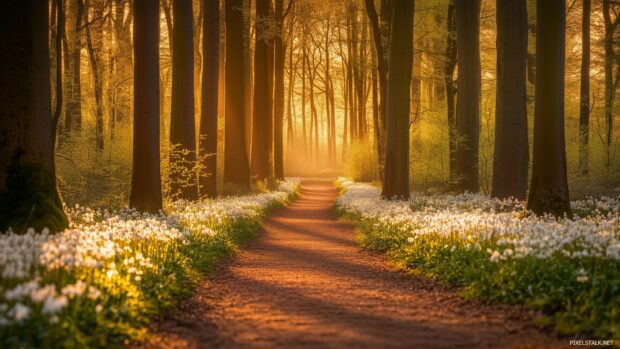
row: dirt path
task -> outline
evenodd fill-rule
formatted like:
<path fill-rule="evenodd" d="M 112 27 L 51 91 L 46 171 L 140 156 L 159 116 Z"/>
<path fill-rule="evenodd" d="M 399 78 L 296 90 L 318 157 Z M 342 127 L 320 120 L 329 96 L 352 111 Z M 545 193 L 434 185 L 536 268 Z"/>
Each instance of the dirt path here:
<path fill-rule="evenodd" d="M 239 255 L 217 269 L 179 310 L 157 325 L 151 338 L 145 347 L 176 348 L 180 347 L 197 348 L 453 348 L 558 347 L 567 345 L 569 340 L 558 340 L 535 329 L 524 320 L 524 315 L 512 307 L 490 307 L 462 300 L 453 292 L 432 282 L 396 271 L 387 266 L 383 258 L 360 249 L 355 240 L 353 226 L 338 220 L 332 209 L 337 192 L 329 182 L 307 182 L 302 185 L 302 196 L 288 207 L 276 211 L 264 224 L 264 230 L 258 238 L 245 246 Z"/>

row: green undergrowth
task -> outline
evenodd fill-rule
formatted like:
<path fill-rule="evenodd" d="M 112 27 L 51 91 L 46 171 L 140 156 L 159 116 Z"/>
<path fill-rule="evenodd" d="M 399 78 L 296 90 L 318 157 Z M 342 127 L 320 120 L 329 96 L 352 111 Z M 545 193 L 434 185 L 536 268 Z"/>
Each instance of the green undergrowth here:
<path fill-rule="evenodd" d="M 489 258 L 490 252 L 501 249 L 493 239 L 476 241 L 472 232 L 470 241 L 458 236 L 445 236 L 438 234 L 417 235 L 413 240 L 409 232 L 393 226 L 379 225 L 371 219 L 365 219 L 358 213 L 346 212 L 338 208 L 340 214 L 355 223 L 358 231 L 358 241 L 364 248 L 386 254 L 393 263 L 407 271 L 433 279 L 443 283 L 460 287 L 460 295 L 467 299 L 473 299 L 494 304 L 521 304 L 528 308 L 540 311 L 542 315 L 535 320 L 536 324 L 545 328 L 553 328 L 560 335 L 605 339 L 620 338 L 620 261 L 594 257 L 569 258 L 557 253 L 547 258 L 528 257 L 494 261 Z M 586 270 L 588 277 L 578 278 Z"/>
<path fill-rule="evenodd" d="M 69 304 L 54 316 L 46 315 L 43 304 L 29 301 L 28 295 L 20 301 L 31 309 L 24 320 L 4 323 L 0 328 L 0 348 L 116 348 L 145 340 L 148 336 L 148 324 L 167 312 L 175 311 L 178 302 L 191 295 L 192 290 L 202 281 L 205 274 L 211 271 L 217 262 L 234 254 L 242 243 L 256 236 L 262 220 L 275 208 L 284 204 L 275 200 L 262 209 L 259 215 L 228 218 L 221 221 L 208 223 L 217 234 L 207 234 L 191 231 L 184 240 L 151 241 L 147 243 L 129 239 L 120 243 L 124 253 L 107 262 L 101 268 L 60 268 L 49 272 L 42 268 L 34 272 L 39 285 L 55 285 L 59 291 L 63 285 L 78 284 L 83 281 L 90 286 L 96 287 L 96 293 L 91 298 L 90 288 L 79 291 L 72 297 L 68 291 Z M 0 279 L 0 292 L 15 288 L 19 284 Z M 291 200 L 298 194 L 292 193 L 287 201 Z M 183 223 L 179 223 L 178 229 L 184 229 Z M 6 302 L 10 298 L 4 293 Z M 0 307 L 3 298 L 0 293 Z"/>

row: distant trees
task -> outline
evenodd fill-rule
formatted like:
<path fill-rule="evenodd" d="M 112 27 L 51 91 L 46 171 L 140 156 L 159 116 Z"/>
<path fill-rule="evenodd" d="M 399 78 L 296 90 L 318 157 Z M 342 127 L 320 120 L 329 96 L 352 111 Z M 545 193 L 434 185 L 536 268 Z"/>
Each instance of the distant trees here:
<path fill-rule="evenodd" d="M 528 39 L 526 0 L 498 0 L 496 4 L 497 18 L 497 76 L 496 99 L 495 136 L 495 146 L 493 168 L 492 196 L 499 198 L 513 197 L 521 200 L 525 199 L 527 188 L 529 152 L 528 139 L 526 88 L 526 66 Z"/>
<path fill-rule="evenodd" d="M 566 5 L 564 0 L 538 0 L 537 5 L 536 52 L 536 82 L 534 128 L 533 161 L 531 181 L 527 204 L 527 209 L 537 214 L 551 213 L 556 216 L 571 215 L 567 177 L 567 170 L 564 129 L 564 81 Z"/>
<path fill-rule="evenodd" d="M 0 231 L 5 231 L 9 226 L 16 232 L 23 232 L 28 226 L 40 230 L 46 227 L 53 231 L 63 230 L 68 224 L 56 185 L 54 154 L 54 142 L 59 114 L 53 119 L 50 104 L 50 71 L 48 37 L 48 1 L 15 1 L 5 3 L 0 14 L 0 44 L 3 48 L 0 52 L 0 91 Z"/>
<path fill-rule="evenodd" d="M 193 36 L 193 22 L 192 1 L 184 0 L 173 0 L 172 4 L 173 10 L 173 24 L 172 87 L 172 92 L 170 132 L 170 142 L 173 147 L 177 147 L 171 154 L 171 168 L 176 169 L 171 177 L 171 190 L 180 198 L 190 200 L 198 199 L 197 185 L 195 179 L 192 175 L 193 168 L 192 164 L 196 161 L 196 145 L 194 103 L 194 83 L 193 70 L 194 59 Z"/>
<path fill-rule="evenodd" d="M 130 199 L 130 206 L 142 211 L 151 212 L 158 212 L 162 207 L 162 197 L 160 167 L 160 132 L 159 75 L 159 0 L 141 0 L 133 2 L 134 10 L 134 26 L 133 30 L 134 40 L 134 111 L 133 166 Z"/>
<path fill-rule="evenodd" d="M 381 18 L 378 17 L 373 0 L 365 0 L 365 5 L 367 14 L 370 21 L 377 60 L 376 73 L 377 71 L 379 90 L 378 115 L 378 121 L 375 126 L 376 142 L 380 173 L 383 169 L 385 152 L 385 134 L 387 107 L 387 84 L 388 56 L 385 49 L 388 47 L 389 42 L 391 7 L 391 2 L 387 0 L 381 0 Z"/>
<path fill-rule="evenodd" d="M 381 196 L 388 199 L 401 198 L 409 198 L 409 126 L 410 114 L 409 91 L 411 79 L 413 56 L 413 30 L 414 0 L 398 0 L 393 3 L 392 22 L 392 29 L 390 33 L 387 90 L 387 106 L 386 149 L 383 188 Z"/>
<path fill-rule="evenodd" d="M 226 90 L 225 95 L 226 104 L 225 109 L 225 148 L 224 171 L 224 181 L 234 184 L 243 188 L 249 188 L 250 178 L 244 126 L 244 109 L 243 66 L 243 21 L 242 0 L 225 0 L 226 48 L 226 66 L 225 70 L 226 82 L 225 86 Z"/>
<path fill-rule="evenodd" d="M 251 163 L 251 173 L 254 180 L 263 180 L 268 178 L 270 174 L 270 154 L 273 128 L 272 101 L 269 91 L 273 77 L 268 73 L 273 72 L 273 68 L 269 66 L 272 62 L 269 58 L 270 50 L 273 51 L 272 38 L 269 28 L 270 23 L 269 19 L 270 5 L 271 0 L 255 0 L 256 8 L 256 20 L 254 60 L 254 82 L 252 136 Z"/>
<path fill-rule="evenodd" d="M 202 42 L 203 53 L 202 68 L 202 80 L 201 115 L 199 145 L 199 152 L 201 159 L 204 159 L 204 170 L 200 177 L 200 186 L 201 190 L 200 194 L 210 198 L 217 197 L 217 152 L 218 130 L 218 96 L 220 29 L 220 8 L 219 1 L 203 0 L 203 4 L 204 18 L 202 24 L 203 31 Z"/>
<path fill-rule="evenodd" d="M 590 24 L 591 0 L 583 0 L 582 13 L 582 46 L 581 69 L 580 102 L 579 131 L 579 171 L 580 175 L 586 175 L 589 171 L 589 158 L 588 154 L 589 140 L 589 127 L 590 105 Z"/>
<path fill-rule="evenodd" d="M 458 0 L 455 5 L 457 44 L 458 76 L 458 93 L 456 117 L 456 126 L 457 140 L 455 158 L 455 177 L 457 189 L 463 191 L 478 192 L 479 188 L 478 158 L 479 146 L 480 111 L 480 93 L 481 75 L 479 37 L 480 25 L 480 0 Z"/>

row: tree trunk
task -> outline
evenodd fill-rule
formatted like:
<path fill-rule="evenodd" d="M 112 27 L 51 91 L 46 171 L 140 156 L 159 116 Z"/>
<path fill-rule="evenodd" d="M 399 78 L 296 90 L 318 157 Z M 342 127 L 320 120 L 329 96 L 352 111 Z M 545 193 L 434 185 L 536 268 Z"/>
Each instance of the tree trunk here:
<path fill-rule="evenodd" d="M 532 175 L 527 204 L 527 209 L 532 211 L 536 214 L 551 214 L 558 217 L 566 215 L 571 216 L 567 178 L 567 170 L 564 131 L 564 73 L 565 51 L 565 15 L 566 5 L 564 0 L 537 1 L 536 62 L 536 82 L 534 128 L 533 159 Z"/>
<path fill-rule="evenodd" d="M 56 132 L 58 120 L 60 119 L 64 104 L 63 97 L 63 57 L 62 40 L 65 35 L 65 11 L 64 0 L 56 0 L 57 3 L 56 18 L 57 27 L 55 40 L 54 44 L 56 57 L 55 58 L 56 68 L 55 73 L 56 77 L 55 98 L 55 108 L 53 112 L 52 119 L 54 120 L 53 129 L 54 129 L 53 146 L 55 149 L 56 141 Z"/>
<path fill-rule="evenodd" d="M 454 181 L 456 170 L 456 148 L 457 140 L 455 114 L 455 98 L 457 90 L 453 76 L 457 62 L 456 20 L 455 15 L 455 7 L 454 0 L 450 0 L 448 7 L 447 18 L 447 30 L 448 34 L 447 38 L 445 54 L 444 75 L 444 80 L 447 109 L 449 162 L 450 181 Z"/>
<path fill-rule="evenodd" d="M 130 5 L 128 13 L 126 16 L 126 6 L 129 2 L 126 0 L 115 0 L 114 34 L 116 46 L 115 49 L 115 55 L 114 88 L 116 96 L 115 102 L 117 110 L 117 121 L 121 122 L 130 116 L 131 108 L 131 90 L 132 68 L 133 61 L 132 57 L 131 26 L 133 19 L 133 12 Z"/>
<path fill-rule="evenodd" d="M 591 0 L 583 0 L 582 27 L 582 48 L 581 71 L 580 102 L 579 133 L 579 171 L 580 175 L 587 175 L 589 171 L 589 125 L 590 103 L 590 26 L 590 22 Z"/>
<path fill-rule="evenodd" d="M 604 60 L 605 82 L 605 102 L 604 110 L 607 129 L 606 140 L 607 162 L 607 166 L 611 166 L 611 149 L 613 141 L 613 130 L 614 114 L 613 116 L 614 107 L 616 84 L 614 81 L 613 67 L 614 63 L 614 52 L 613 45 L 615 26 L 612 21 L 610 11 L 610 0 L 603 0 L 603 11 L 605 34 L 604 42 L 605 56 Z"/>
<path fill-rule="evenodd" d="M 133 33 L 134 37 L 134 106 L 133 167 L 130 200 L 130 206 L 142 211 L 157 212 L 162 209 L 162 198 L 160 168 L 160 116 L 159 93 L 159 0 L 154 0 L 133 1 L 134 15 Z"/>
<path fill-rule="evenodd" d="M 81 104 L 81 57 L 82 39 L 83 7 L 80 0 L 69 0 L 66 12 L 67 16 L 66 34 L 68 50 L 68 54 L 65 59 L 70 70 L 68 77 L 65 82 L 67 86 L 65 115 L 64 132 L 66 137 L 70 135 L 73 131 L 79 131 L 81 128 L 82 117 Z"/>
<path fill-rule="evenodd" d="M 173 194 L 177 195 L 181 199 L 194 200 L 198 198 L 197 185 L 193 171 L 193 166 L 196 160 L 196 153 L 194 101 L 194 88 L 193 65 L 194 61 L 193 46 L 193 19 L 192 2 L 185 0 L 173 0 L 173 44 L 172 67 L 172 91 L 170 133 L 170 145 L 177 147 L 170 157 L 171 163 L 175 175 L 171 176 L 171 189 Z"/>
<path fill-rule="evenodd" d="M 270 146 L 272 139 L 272 128 L 271 101 L 269 97 L 270 78 L 269 73 L 271 70 L 269 67 L 269 50 L 274 48 L 270 45 L 270 41 L 267 24 L 269 17 L 270 0 L 255 0 L 256 8 L 255 42 L 254 59 L 254 84 L 252 142 L 251 161 L 251 171 L 253 180 L 264 180 L 268 178 L 270 173 L 269 166 Z"/>
<path fill-rule="evenodd" d="M 529 153 L 528 140 L 526 86 L 526 67 L 528 40 L 526 0 L 498 0 L 496 9 L 497 13 L 497 76 L 496 99 L 495 144 L 493 169 L 492 196 L 502 199 L 512 197 L 522 200 L 526 197 L 527 188 Z"/>
<path fill-rule="evenodd" d="M 409 199 L 409 125 L 410 113 L 409 92 L 412 72 L 413 50 L 413 30 L 414 0 L 394 0 L 392 16 L 392 28 L 389 47 L 387 112 L 387 123 L 385 169 L 383 185 L 381 196 L 388 199 L 400 198 Z"/>
<path fill-rule="evenodd" d="M 305 45 L 305 40 L 302 40 L 302 48 L 301 46 L 302 54 L 302 93 L 301 97 L 302 105 L 302 144 L 304 152 L 304 160 L 308 161 L 308 149 L 307 134 L 306 111 L 306 65 L 307 57 Z"/>
<path fill-rule="evenodd" d="M 64 229 L 69 224 L 56 186 L 54 155 L 55 120 L 51 117 L 50 98 L 51 100 L 48 36 L 48 1 L 12 1 L 4 4 L 0 17 L 0 28 L 3 34 L 0 38 L 0 44 L 3 49 L 0 55 L 0 103 L 0 175 L 0 232 L 5 232 L 10 226 L 14 232 L 20 233 L 31 227 L 40 230 L 46 227 L 55 232 Z"/>
<path fill-rule="evenodd" d="M 248 158 L 248 163 L 251 163 L 251 154 L 253 118 L 253 82 L 252 59 L 251 36 L 252 10 L 251 12 L 252 0 L 243 0 L 243 13 L 244 17 L 243 26 L 243 47 L 244 63 L 243 70 L 244 103 L 244 119 L 245 137 L 246 151 Z"/>
<path fill-rule="evenodd" d="M 274 104 L 274 173 L 276 179 L 284 179 L 283 156 L 283 129 L 284 107 L 284 72 L 285 48 L 283 42 L 283 0 L 275 0 L 275 35 L 274 39 L 275 51 L 275 61 Z"/>
<path fill-rule="evenodd" d="M 217 168 L 218 114 L 218 86 L 219 66 L 220 12 L 219 2 L 208 0 L 202 0 L 204 12 L 202 26 L 203 31 L 202 44 L 203 51 L 202 70 L 202 81 L 201 114 L 199 146 L 200 144 L 199 154 L 204 160 L 204 171 L 200 177 L 201 196 L 205 196 L 209 198 L 213 198 L 217 197 Z"/>
<path fill-rule="evenodd" d="M 225 0 L 226 32 L 226 86 L 225 133 L 224 181 L 235 184 L 244 189 L 250 189 L 250 177 L 248 159 L 246 151 L 244 120 L 244 88 L 243 73 L 244 69 L 243 40 L 243 21 L 242 0 Z"/>
<path fill-rule="evenodd" d="M 455 6 L 457 41 L 457 53 L 459 66 L 458 73 L 458 93 L 456 123 L 457 138 L 456 151 L 456 177 L 457 189 L 461 191 L 478 192 L 479 188 L 478 157 L 480 118 L 480 77 L 481 73 L 480 62 L 479 34 L 480 26 L 480 0 L 462 0 L 456 2 Z"/>
<path fill-rule="evenodd" d="M 381 0 L 381 24 L 379 20 L 374 4 L 374 0 L 365 0 L 366 10 L 371 26 L 375 50 L 376 62 L 376 70 L 373 66 L 373 84 L 377 85 L 377 79 L 379 92 L 377 121 L 375 123 L 375 134 L 378 157 L 379 169 L 379 173 L 383 172 L 385 149 L 385 127 L 387 100 L 387 68 L 388 62 L 385 50 L 389 41 L 389 32 L 390 14 L 389 12 L 391 4 L 389 0 Z M 373 99 L 377 98 L 375 89 L 373 86 Z"/>
<path fill-rule="evenodd" d="M 95 136 L 97 150 L 103 151 L 104 147 L 104 134 L 103 97 L 103 83 L 100 64 L 101 54 L 103 47 L 103 4 L 98 3 L 93 5 L 94 13 L 92 21 L 89 21 L 88 1 L 83 5 L 84 9 L 84 22 L 86 37 L 87 48 L 93 77 L 95 101 L 96 137 Z M 77 0 L 82 2 L 86 0 Z"/>

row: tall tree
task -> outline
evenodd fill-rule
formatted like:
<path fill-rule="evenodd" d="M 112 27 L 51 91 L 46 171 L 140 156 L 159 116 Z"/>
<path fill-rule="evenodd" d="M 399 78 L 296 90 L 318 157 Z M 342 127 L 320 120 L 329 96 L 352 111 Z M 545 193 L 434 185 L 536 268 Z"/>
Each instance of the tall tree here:
<path fill-rule="evenodd" d="M 160 165 L 160 123 L 159 86 L 159 0 L 142 0 L 133 2 L 134 22 L 133 30 L 134 40 L 134 111 L 133 162 L 130 206 L 142 211 L 157 212 L 162 208 L 162 199 Z"/>
<path fill-rule="evenodd" d="M 63 230 L 68 224 L 56 185 L 54 158 L 54 142 L 58 119 L 52 117 L 50 102 L 50 71 L 48 37 L 48 1 L 15 1 L 5 3 L 0 14 L 0 28 L 3 34 L 0 38 L 0 44 L 3 48 L 0 55 L 0 106 L 0 231 L 4 232 L 9 227 L 18 232 L 23 232 L 28 226 L 39 230 L 46 227 L 53 231 Z"/>
<path fill-rule="evenodd" d="M 381 173 L 383 170 L 385 147 L 385 129 L 387 105 L 387 79 L 388 57 L 385 50 L 389 41 L 390 10 L 391 2 L 387 0 L 381 0 L 381 24 L 375 7 L 374 0 L 365 0 L 365 5 L 367 14 L 370 21 L 377 60 L 376 70 L 373 69 L 373 74 L 377 74 L 379 91 L 378 112 L 378 119 L 375 126 L 376 144 L 378 156 L 379 168 Z"/>
<path fill-rule="evenodd" d="M 579 173 L 585 176 L 589 171 L 589 158 L 588 154 L 589 140 L 590 89 L 590 24 L 591 0 L 583 0 L 582 13 L 582 47 L 581 70 L 580 103 L 579 132 Z"/>
<path fill-rule="evenodd" d="M 81 59 L 83 8 L 79 4 L 79 0 L 68 0 L 66 11 L 66 29 L 65 33 L 66 43 L 65 68 L 65 96 L 66 103 L 64 125 L 64 136 L 66 137 L 70 135 L 72 131 L 80 130 L 82 118 L 81 103 Z"/>
<path fill-rule="evenodd" d="M 457 135 L 456 131 L 455 110 L 455 97 L 457 93 L 457 87 L 454 80 L 454 73 L 457 62 L 456 20 L 455 13 L 455 0 L 450 0 L 448 5 L 447 16 L 447 33 L 444 69 L 444 81 L 447 110 L 448 134 L 449 164 L 450 178 L 453 181 L 456 169 L 456 139 Z"/>
<path fill-rule="evenodd" d="M 218 105 L 219 50 L 220 30 L 220 7 L 218 1 L 202 0 L 204 12 L 202 26 L 203 30 L 202 45 L 203 50 L 202 71 L 202 86 L 201 109 L 200 135 L 199 142 L 200 150 L 199 154 L 205 160 L 204 167 L 204 173 L 202 173 L 200 179 L 201 195 L 211 198 L 217 197 L 217 175 Z"/>
<path fill-rule="evenodd" d="M 249 188 L 250 182 L 248 159 L 246 151 L 244 121 L 244 113 L 243 62 L 244 58 L 243 51 L 243 19 L 242 0 L 225 0 L 226 48 L 226 61 L 225 74 L 226 78 L 225 90 L 225 144 L 224 177 L 225 182 L 233 183 L 243 188 Z"/>
<path fill-rule="evenodd" d="M 620 81 L 620 66 L 616 73 L 614 78 L 614 60 L 616 59 L 614 49 L 614 34 L 616 29 L 620 24 L 620 15 L 612 22 L 611 11 L 613 0 L 603 0 L 603 12 L 605 33 L 604 38 L 604 44 L 605 56 L 604 60 L 605 82 L 605 105 L 604 109 L 607 126 L 606 144 L 607 148 L 607 166 L 611 165 L 611 148 L 613 141 L 613 127 L 614 115 L 613 113 L 615 101 L 616 89 Z"/>
<path fill-rule="evenodd" d="M 533 161 L 531 181 L 527 204 L 527 209 L 532 211 L 536 214 L 551 214 L 556 216 L 571 215 L 567 177 L 567 170 L 564 129 L 564 80 L 566 7 L 565 0 L 537 0 L 536 54 L 536 82 L 534 128 Z"/>
<path fill-rule="evenodd" d="M 252 130 L 253 114 L 253 82 L 252 59 L 252 46 L 251 42 L 252 32 L 252 0 L 243 0 L 243 67 L 243 84 L 245 97 L 244 100 L 244 122 L 245 134 L 246 152 L 248 157 L 248 161 L 251 161 Z"/>
<path fill-rule="evenodd" d="M 269 165 L 270 153 L 270 147 L 272 140 L 272 125 L 271 102 L 269 95 L 270 81 L 271 77 L 269 73 L 273 69 L 270 69 L 269 50 L 274 49 L 271 45 L 271 35 L 269 29 L 269 16 L 270 0 L 255 0 L 256 8 L 255 42 L 254 59 L 254 83 L 252 135 L 251 166 L 252 176 L 254 180 L 263 180 L 269 177 L 270 173 Z"/>
<path fill-rule="evenodd" d="M 291 8 L 292 4 L 292 0 L 290 0 L 286 11 L 283 7 L 284 0 L 275 0 L 274 18 L 275 22 L 275 29 L 274 44 L 275 48 L 274 57 L 274 72 L 275 76 L 274 87 L 274 152 L 273 156 L 274 160 L 274 175 L 276 179 L 284 179 L 283 152 L 283 130 L 284 108 L 284 66 L 286 50 L 283 38 L 283 23 Z"/>
<path fill-rule="evenodd" d="M 386 153 L 382 197 L 389 199 L 398 198 L 409 198 L 409 125 L 410 113 L 409 92 L 411 80 L 413 53 L 413 32 L 414 0 L 395 0 L 393 4 L 392 21 L 389 49 L 388 74 Z"/>
<path fill-rule="evenodd" d="M 529 152 L 528 141 L 526 87 L 526 66 L 528 42 L 527 12 L 525 0 L 498 0 L 496 5 L 497 19 L 497 72 L 495 134 L 495 148 L 493 168 L 492 196 L 499 198 L 513 197 L 521 200 L 525 200 L 527 188 Z"/>
<path fill-rule="evenodd" d="M 103 85 L 102 66 L 101 62 L 103 47 L 104 8 L 104 2 L 96 2 L 92 4 L 87 0 L 78 0 L 83 10 L 87 49 L 93 78 L 95 101 L 95 117 L 96 121 L 95 130 L 95 138 L 97 150 L 102 151 L 104 147 L 104 126 L 103 103 Z M 92 12 L 92 19 L 88 14 Z"/>
<path fill-rule="evenodd" d="M 132 67 L 133 61 L 131 51 L 132 46 L 131 37 L 131 26 L 133 19 L 133 9 L 128 0 L 114 0 L 114 15 L 112 18 L 114 33 L 115 44 L 113 89 L 116 96 L 113 108 L 117 109 L 115 116 L 117 121 L 122 121 L 130 117 L 131 103 L 130 93 L 131 89 Z"/>
<path fill-rule="evenodd" d="M 455 2 L 456 29 L 457 36 L 458 84 L 458 92 L 456 122 L 457 137 L 455 178 L 458 190 L 474 192 L 478 192 L 479 188 L 478 158 L 479 146 L 481 69 L 480 64 L 480 47 L 479 43 L 480 19 L 480 0 L 463 0 Z"/>
<path fill-rule="evenodd" d="M 182 168 L 182 172 L 179 172 L 180 176 L 171 176 L 171 185 L 173 193 L 178 193 L 181 199 L 194 200 L 198 198 L 197 186 L 192 174 L 193 164 L 196 160 L 196 153 L 194 101 L 194 88 L 193 65 L 194 61 L 193 34 L 193 19 L 192 2 L 185 0 L 173 0 L 173 39 L 172 72 L 172 92 L 170 132 L 170 144 L 178 147 L 178 154 L 171 154 L 171 166 Z"/>

